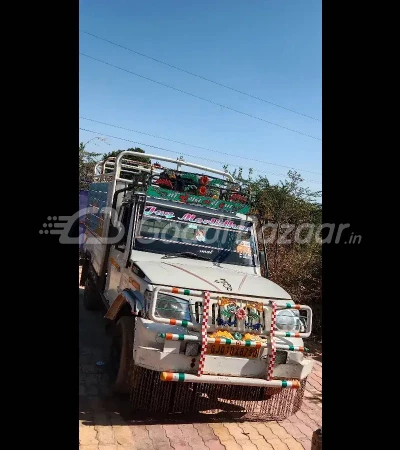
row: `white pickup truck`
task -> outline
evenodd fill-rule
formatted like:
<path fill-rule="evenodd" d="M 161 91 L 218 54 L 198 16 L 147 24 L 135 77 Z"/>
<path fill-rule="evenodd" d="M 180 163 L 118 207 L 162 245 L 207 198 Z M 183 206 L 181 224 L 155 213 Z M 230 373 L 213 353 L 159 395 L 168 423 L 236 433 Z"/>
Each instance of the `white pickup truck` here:
<path fill-rule="evenodd" d="M 250 197 L 228 173 L 183 161 L 152 155 L 145 155 L 158 163 L 148 164 L 131 161 L 144 154 L 126 151 L 96 166 L 96 180 L 90 187 L 81 285 L 85 286 L 84 304 L 87 309 L 98 309 L 103 302 L 107 310 L 105 317 L 115 325 L 110 358 L 110 374 L 117 392 L 131 392 L 131 402 L 136 409 L 169 413 L 216 411 L 247 418 L 253 417 L 274 420 L 286 417 L 300 409 L 306 380 L 312 369 L 312 361 L 304 358 L 303 338 L 311 336 L 312 312 L 309 307 L 296 304 L 285 290 L 261 275 L 261 266 L 266 264 L 265 252 L 259 252 L 254 218 L 250 216 Z M 160 161 L 177 164 L 176 168 L 161 167 Z"/>

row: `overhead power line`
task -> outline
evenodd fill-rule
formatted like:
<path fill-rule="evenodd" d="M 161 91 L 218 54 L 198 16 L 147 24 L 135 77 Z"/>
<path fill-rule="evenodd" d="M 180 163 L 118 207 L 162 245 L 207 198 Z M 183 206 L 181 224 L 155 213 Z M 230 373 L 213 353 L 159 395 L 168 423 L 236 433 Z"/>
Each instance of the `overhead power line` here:
<path fill-rule="evenodd" d="M 235 92 L 260 101 L 270 104 L 274 106 L 316 121 L 322 122 L 321 119 L 316 118 L 308 115 L 283 106 L 250 94 L 226 85 L 194 73 L 160 60 L 145 54 L 124 46 L 89 32 L 80 29 L 80 33 L 81 32 L 88 35 L 130 52 L 146 58 L 174 69 L 198 78 Z"/>
<path fill-rule="evenodd" d="M 243 112 L 230 107 L 196 95 L 152 79 L 131 71 L 112 64 L 105 61 L 80 52 L 80 55 L 84 56 L 88 58 L 102 63 L 109 66 L 133 75 L 171 89 L 201 100 L 215 105 L 235 112 L 245 116 L 251 117 L 251 118 L 262 121 L 269 124 L 310 138 L 317 140 L 322 141 L 322 139 L 281 125 L 267 120 L 253 115 L 248 113 Z"/>
<path fill-rule="evenodd" d="M 83 131 L 90 132 L 99 135 L 115 139 L 149 147 L 168 152 L 178 154 L 184 156 L 194 157 L 197 159 L 220 164 L 223 166 L 227 163 L 220 161 L 206 158 L 195 155 L 184 153 L 174 150 L 168 149 L 161 147 L 148 144 L 137 141 L 131 140 L 110 135 L 96 131 L 87 129 L 80 127 L 79 129 Z M 228 165 L 230 166 L 245 169 L 251 169 L 256 172 L 264 173 L 277 176 L 282 176 L 286 177 L 286 174 L 282 174 L 264 171 L 245 166 L 230 164 Z M 321 184 L 320 181 L 304 179 L 302 180 L 317 184 Z"/>
<path fill-rule="evenodd" d="M 240 156 L 216 150 L 196 145 L 174 140 L 156 135 L 151 134 L 133 129 L 130 129 L 123 127 L 92 119 L 80 116 L 80 120 L 81 119 L 104 125 L 120 129 L 127 131 L 134 132 L 148 136 L 153 137 L 171 142 L 196 148 L 204 150 L 222 154 L 228 156 L 235 157 L 252 161 L 271 165 L 297 171 L 298 172 L 304 172 L 316 174 L 321 175 L 320 173 L 307 170 L 303 170 L 297 169 L 292 167 L 260 160 L 240 155 Z"/>

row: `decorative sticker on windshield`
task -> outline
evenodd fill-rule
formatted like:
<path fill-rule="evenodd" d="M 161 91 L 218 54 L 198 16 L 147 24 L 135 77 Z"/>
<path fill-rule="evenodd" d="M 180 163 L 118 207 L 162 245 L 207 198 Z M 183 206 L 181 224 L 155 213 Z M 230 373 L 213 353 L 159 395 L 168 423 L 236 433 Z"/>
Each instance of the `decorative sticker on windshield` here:
<path fill-rule="evenodd" d="M 215 217 L 209 218 L 208 219 L 200 217 L 195 214 L 189 213 L 185 213 L 180 217 L 176 217 L 174 211 L 165 211 L 158 209 L 154 206 L 146 205 L 143 214 L 148 217 L 153 216 L 176 220 L 184 222 L 197 224 L 202 225 L 207 225 L 241 231 L 250 232 L 252 228 L 245 225 L 239 225 L 231 220 L 230 219 L 222 220 Z"/>
<path fill-rule="evenodd" d="M 239 241 L 238 246 L 237 244 L 236 250 L 239 254 L 240 257 L 245 258 L 251 258 L 252 255 L 250 243 L 249 241 Z"/>
<path fill-rule="evenodd" d="M 175 218 L 175 213 L 171 211 L 171 212 L 159 210 L 155 206 L 151 206 L 147 205 L 149 206 L 145 206 L 143 214 L 146 216 L 154 215 L 155 216 L 163 217 L 169 219 Z"/>
<path fill-rule="evenodd" d="M 199 229 L 197 229 L 195 235 L 196 240 L 199 242 L 205 242 L 206 238 L 205 233 L 203 230 Z"/>

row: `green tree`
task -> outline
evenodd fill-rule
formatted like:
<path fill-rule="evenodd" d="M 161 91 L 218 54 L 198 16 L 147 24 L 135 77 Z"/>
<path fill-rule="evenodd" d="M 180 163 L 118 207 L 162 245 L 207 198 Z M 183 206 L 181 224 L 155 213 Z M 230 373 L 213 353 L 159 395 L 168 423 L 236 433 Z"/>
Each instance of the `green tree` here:
<path fill-rule="evenodd" d="M 137 161 L 145 163 L 150 164 L 151 162 L 150 158 L 145 156 L 143 157 L 128 155 L 127 154 L 124 158 L 134 161 Z M 103 161 L 110 157 L 117 157 L 121 152 L 126 150 L 116 150 L 105 154 L 102 156 Z M 145 154 L 145 151 L 142 149 L 137 147 L 135 148 L 128 148 L 127 151 L 132 151 L 139 152 Z"/>
<path fill-rule="evenodd" d="M 301 185 L 303 180 L 300 174 L 293 171 L 289 171 L 285 180 L 272 185 L 266 177 L 252 178 L 252 170 L 246 178 L 241 168 L 230 173 L 244 186 L 251 189 L 252 195 L 252 207 L 251 214 L 258 218 L 257 231 L 260 250 L 263 249 L 261 227 L 264 226 L 264 235 L 269 265 L 269 275 L 271 279 L 288 291 L 296 302 L 308 305 L 313 308 L 313 334 L 319 336 L 322 330 L 322 245 L 316 240 L 315 231 L 322 222 L 322 206 L 316 201 L 321 195 L 320 191 L 315 192 Z M 284 243 L 284 237 L 290 243 Z"/>
<path fill-rule="evenodd" d="M 91 182 L 93 181 L 95 165 L 101 155 L 101 154 L 93 152 L 87 152 L 85 149 L 85 145 L 82 141 L 79 145 L 79 190 L 88 190 Z"/>
<path fill-rule="evenodd" d="M 124 159 L 139 162 L 145 164 L 151 164 L 151 160 L 149 157 L 145 156 L 141 157 L 141 156 L 126 155 L 125 154 Z M 107 158 L 114 157 L 116 158 L 121 152 L 126 150 L 115 150 L 103 155 L 102 159 L 103 159 L 104 162 Z M 121 177 L 125 179 L 132 180 L 133 180 L 134 176 L 133 174 L 126 172 L 122 172 Z M 145 154 L 145 151 L 142 149 L 137 147 L 135 148 L 128 148 L 127 151 L 133 151 Z"/>

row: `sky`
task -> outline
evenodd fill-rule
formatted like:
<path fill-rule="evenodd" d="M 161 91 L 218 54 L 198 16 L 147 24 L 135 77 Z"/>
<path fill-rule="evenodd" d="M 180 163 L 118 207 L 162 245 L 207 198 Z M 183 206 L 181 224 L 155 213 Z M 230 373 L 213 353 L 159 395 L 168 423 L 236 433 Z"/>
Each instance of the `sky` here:
<path fill-rule="evenodd" d="M 322 41 L 321 0 L 206 0 L 200 1 L 176 0 L 149 0 L 142 2 L 127 0 L 80 0 L 80 52 L 88 56 L 80 55 L 80 128 L 91 131 L 80 130 L 80 142 L 88 142 L 86 150 L 101 153 L 137 146 L 149 153 L 175 158 L 183 155 L 185 160 L 219 169 L 228 163 L 230 171 L 241 165 L 247 175 L 249 166 L 254 169 L 254 176 L 266 176 L 272 184 L 284 179 L 290 167 L 297 170 L 304 179 L 303 186 L 315 191 L 322 190 Z M 127 48 L 264 100 L 258 100 L 193 76 L 86 34 L 82 30 Z M 142 76 L 259 118 L 253 118 L 155 83 Z M 90 58 L 123 68 L 121 70 Z M 96 137 L 104 137 L 106 142 L 99 141 Z M 149 146 L 161 147 L 165 150 L 155 149 Z"/>

